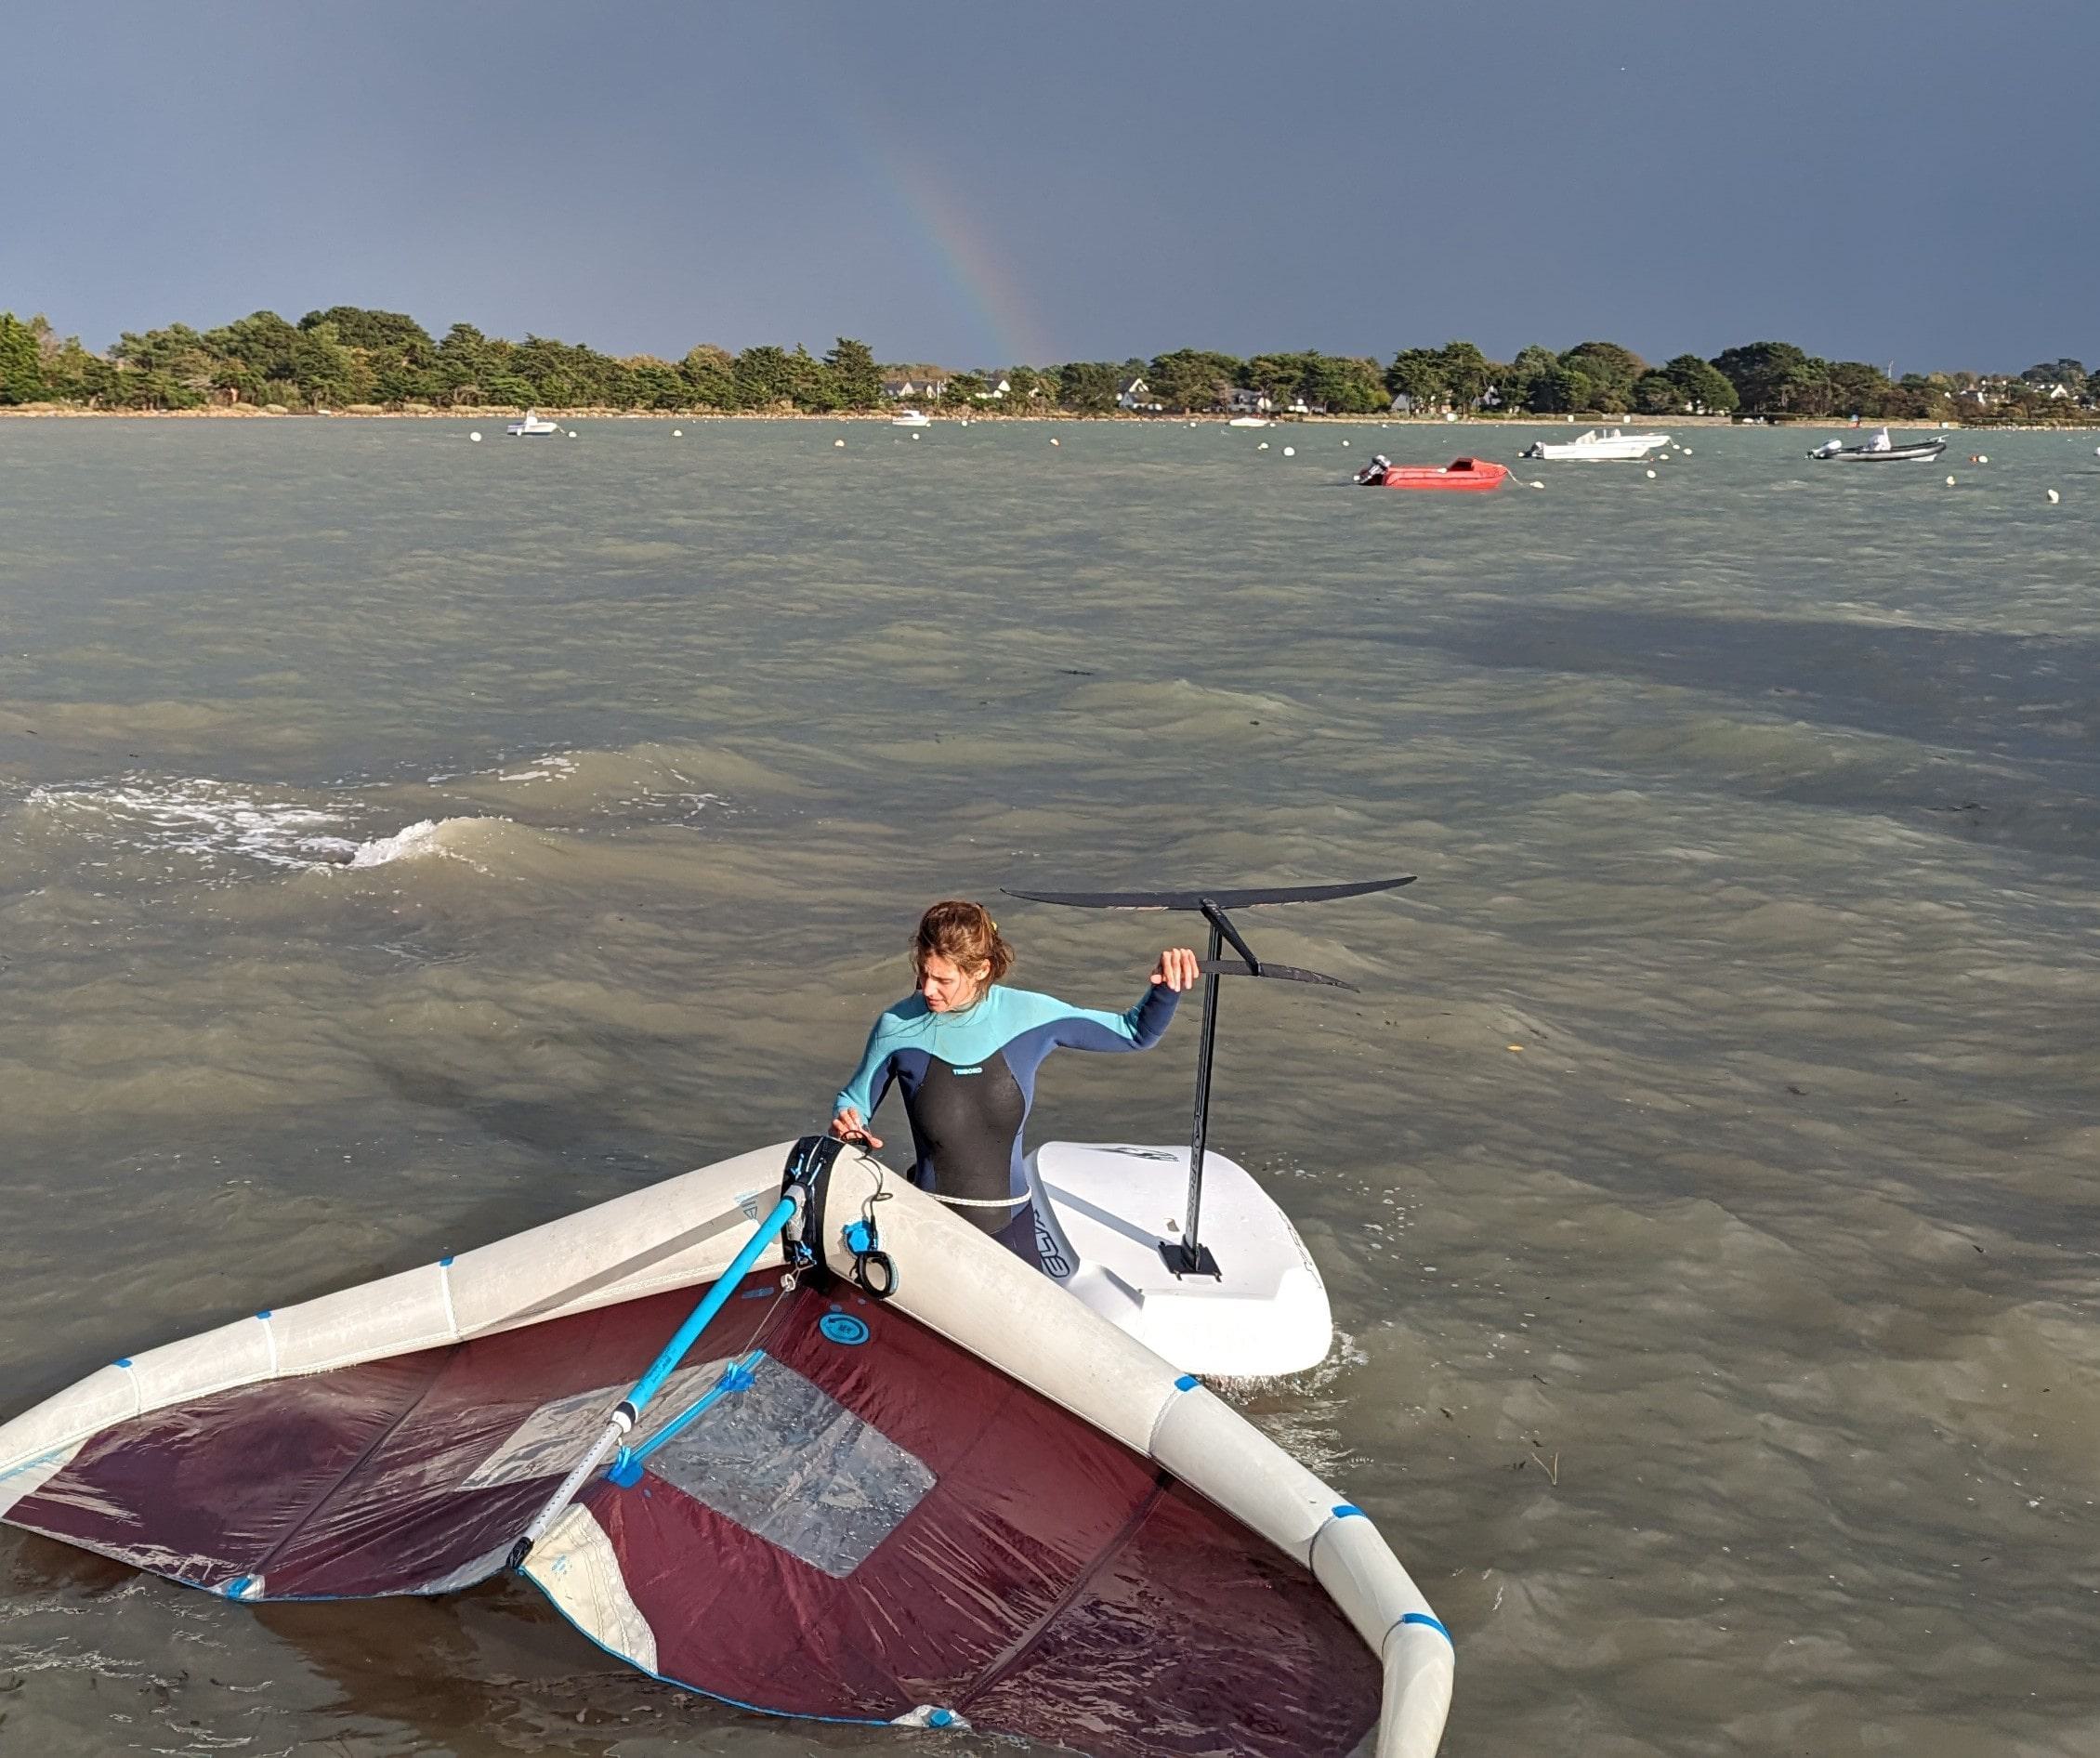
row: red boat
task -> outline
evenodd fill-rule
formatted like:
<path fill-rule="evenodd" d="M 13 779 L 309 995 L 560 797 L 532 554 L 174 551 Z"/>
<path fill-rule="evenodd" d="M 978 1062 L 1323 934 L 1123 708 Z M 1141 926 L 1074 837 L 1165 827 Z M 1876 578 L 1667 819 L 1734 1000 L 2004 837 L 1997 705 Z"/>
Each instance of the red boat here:
<path fill-rule="evenodd" d="M 1489 461 L 1461 456 L 1445 466 L 1385 466 L 1382 471 L 1375 467 L 1359 475 L 1358 479 L 1362 485 L 1411 490 L 1436 490 L 1458 492 L 1484 492 L 1498 488 L 1511 473 L 1506 466 Z"/>

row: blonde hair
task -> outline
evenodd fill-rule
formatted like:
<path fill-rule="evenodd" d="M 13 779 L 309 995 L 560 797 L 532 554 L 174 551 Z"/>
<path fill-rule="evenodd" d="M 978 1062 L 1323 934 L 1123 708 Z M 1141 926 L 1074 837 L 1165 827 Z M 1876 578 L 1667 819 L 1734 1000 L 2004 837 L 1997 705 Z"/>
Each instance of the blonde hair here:
<path fill-rule="evenodd" d="M 934 903 L 922 915 L 913 938 L 914 969 L 922 969 L 926 957 L 938 954 L 985 986 L 1001 980 L 1014 965 L 1015 954 L 988 911 L 974 901 L 952 899 Z"/>

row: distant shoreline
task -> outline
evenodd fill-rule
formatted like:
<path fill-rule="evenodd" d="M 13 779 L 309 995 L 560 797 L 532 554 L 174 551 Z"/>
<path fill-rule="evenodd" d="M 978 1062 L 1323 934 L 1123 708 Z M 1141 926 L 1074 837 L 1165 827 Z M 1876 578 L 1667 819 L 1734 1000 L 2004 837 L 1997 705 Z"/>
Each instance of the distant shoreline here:
<path fill-rule="evenodd" d="M 1557 416 L 1553 414 L 1469 415 L 1451 421 L 1437 414 L 1273 414 L 1265 418 L 1278 427 L 1310 426 L 1458 427 L 1551 426 L 1644 428 L 1756 426 L 1846 428 L 1853 425 L 1850 417 L 1801 417 L 1758 423 L 1715 414 Z M 514 408 L 410 409 L 361 408 L 325 412 L 267 409 L 245 405 L 172 410 L 92 409 L 56 404 L 0 405 L 0 419 L 166 421 L 230 420 L 249 421 L 517 421 L 524 413 Z M 537 409 L 547 419 L 593 421 L 755 422 L 846 422 L 888 426 L 892 410 L 819 412 L 704 411 L 672 412 L 589 407 Z M 1174 426 L 1227 425 L 1232 416 L 1115 411 L 1094 413 L 948 413 L 927 409 L 928 419 L 936 425 L 1066 424 L 1091 423 Z M 1861 420 L 1861 428 L 2044 432 L 2100 426 L 2100 413 L 2083 419 L 2047 423 L 1962 421 L 1948 425 L 1928 418 Z"/>

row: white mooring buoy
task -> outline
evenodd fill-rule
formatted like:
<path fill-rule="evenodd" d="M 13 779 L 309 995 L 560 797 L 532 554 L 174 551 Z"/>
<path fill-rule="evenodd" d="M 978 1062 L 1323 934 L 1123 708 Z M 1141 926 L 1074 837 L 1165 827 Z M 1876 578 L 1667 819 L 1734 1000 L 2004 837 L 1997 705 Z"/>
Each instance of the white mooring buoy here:
<path fill-rule="evenodd" d="M 471 441 L 475 443 L 481 443 L 482 436 L 479 430 L 470 432 L 469 438 Z"/>

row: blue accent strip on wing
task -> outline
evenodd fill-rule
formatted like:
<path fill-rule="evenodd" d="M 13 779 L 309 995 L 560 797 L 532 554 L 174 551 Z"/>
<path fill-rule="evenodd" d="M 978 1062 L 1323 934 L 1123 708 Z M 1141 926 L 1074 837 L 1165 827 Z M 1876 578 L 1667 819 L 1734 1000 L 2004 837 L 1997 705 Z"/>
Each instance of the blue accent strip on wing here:
<path fill-rule="evenodd" d="M 1455 1647 L 1449 1632 L 1443 1624 L 1435 1617 L 1425 1613 L 1411 1612 L 1403 1615 L 1398 1621 L 1398 1625 L 1414 1624 L 1423 1625 L 1434 1630 Z"/>
<path fill-rule="evenodd" d="M 1185 1392 L 1196 1387 L 1201 1383 L 1197 1375 L 1184 1373 L 1175 1381 L 1175 1389 Z"/>
<path fill-rule="evenodd" d="M 1358 1517 L 1367 1517 L 1361 1509 L 1352 1504 L 1344 1503 L 1335 1505 L 1332 1511 L 1334 1518 Z"/>

